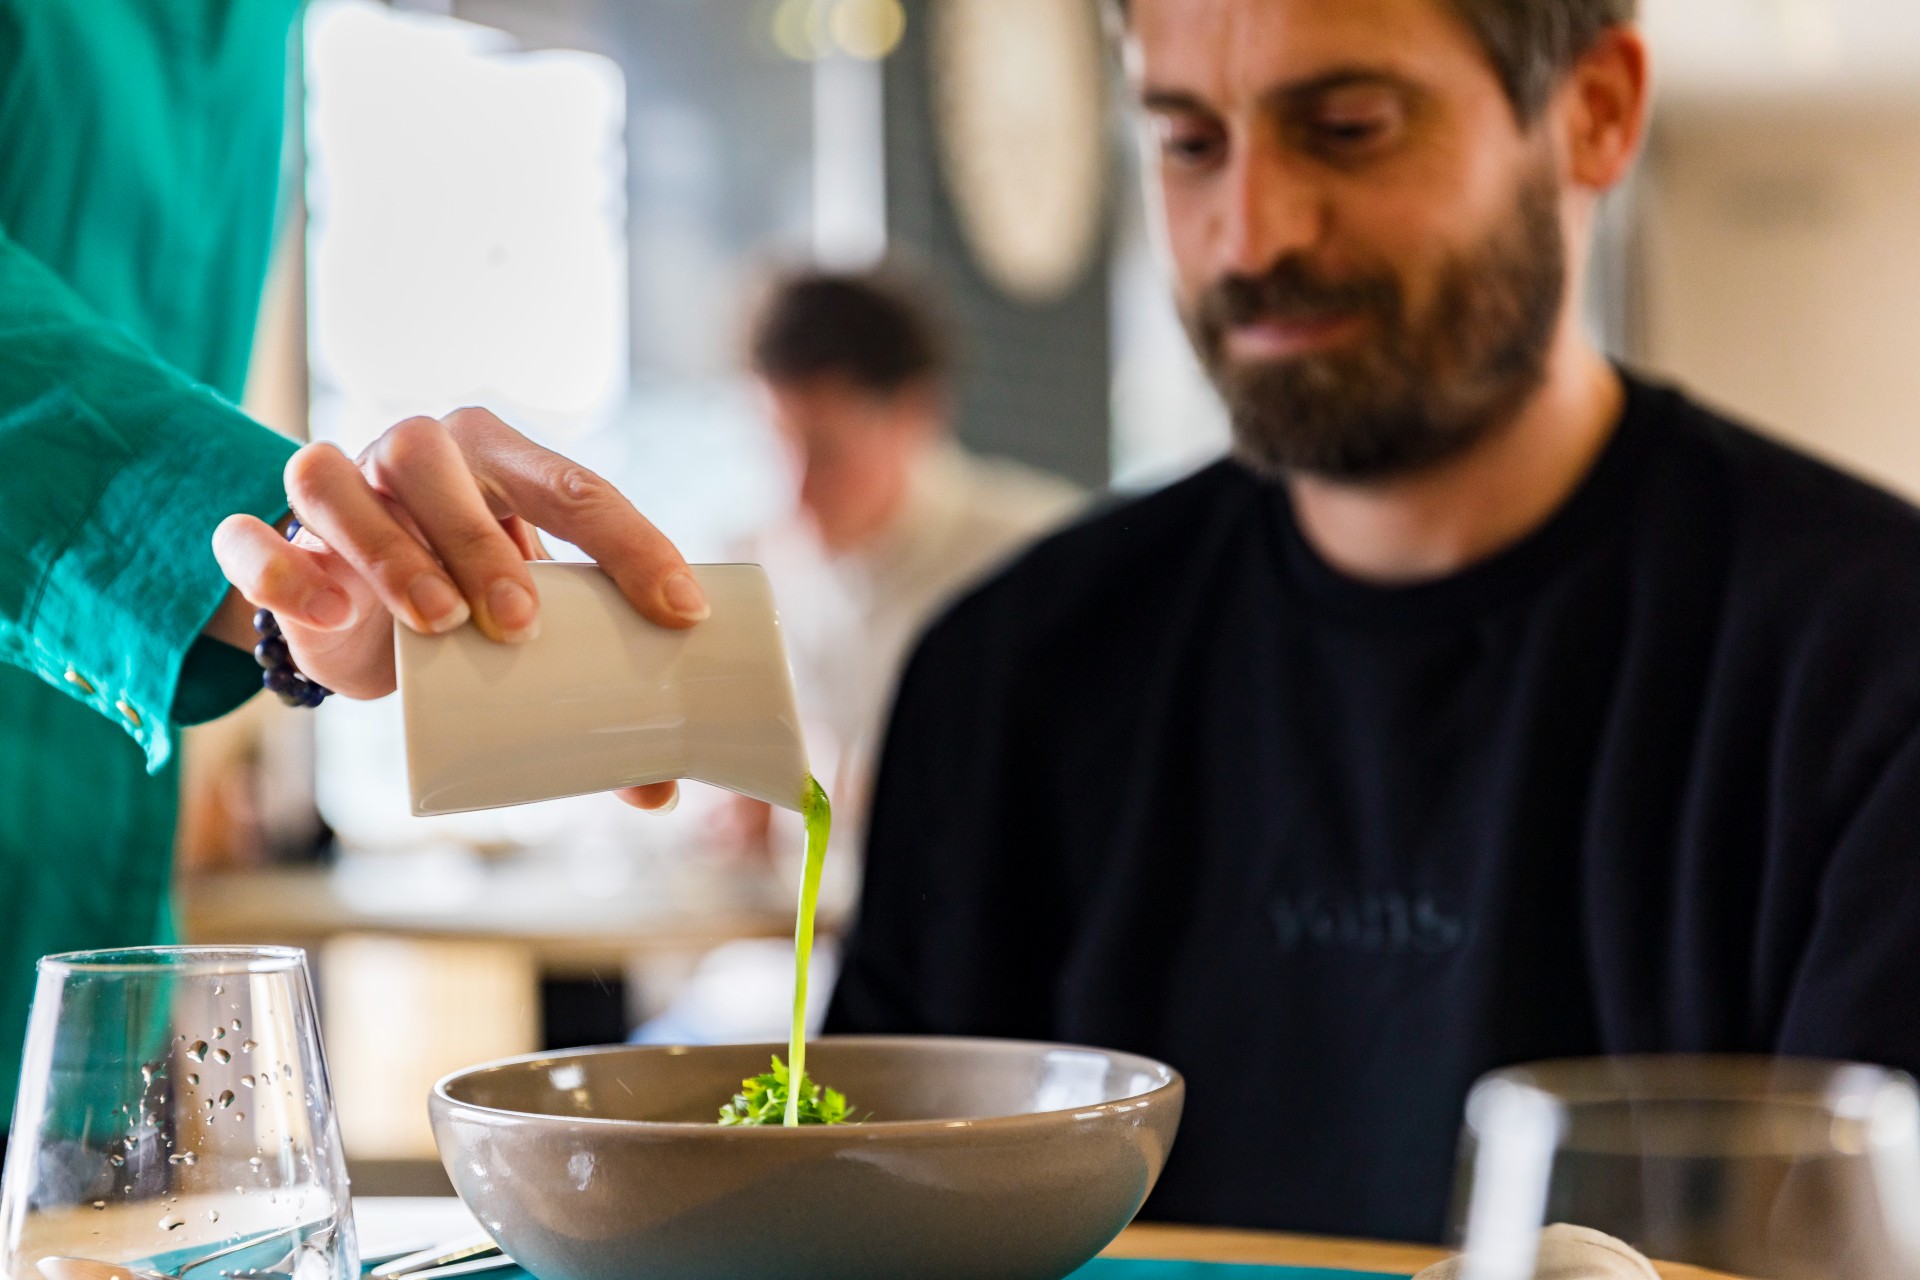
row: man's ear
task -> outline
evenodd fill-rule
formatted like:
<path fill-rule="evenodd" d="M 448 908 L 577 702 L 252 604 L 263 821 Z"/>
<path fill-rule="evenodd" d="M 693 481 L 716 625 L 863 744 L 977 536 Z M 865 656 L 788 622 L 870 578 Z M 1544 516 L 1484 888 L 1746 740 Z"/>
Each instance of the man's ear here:
<path fill-rule="evenodd" d="M 1623 179 L 1632 166 L 1644 138 L 1651 101 L 1650 59 L 1645 40 L 1635 27 L 1623 25 L 1607 29 L 1576 62 L 1557 96 L 1556 113 L 1560 118 L 1569 178 L 1578 186 L 1603 194 Z"/>

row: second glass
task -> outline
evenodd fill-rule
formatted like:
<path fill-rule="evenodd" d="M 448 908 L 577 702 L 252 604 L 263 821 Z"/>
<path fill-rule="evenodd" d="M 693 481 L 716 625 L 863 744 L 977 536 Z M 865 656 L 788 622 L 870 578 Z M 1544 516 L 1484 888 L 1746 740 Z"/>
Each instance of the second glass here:
<path fill-rule="evenodd" d="M 1765 1280 L 1913 1280 L 1920 1275 L 1920 1107 L 1911 1078 L 1872 1066 L 1765 1058 L 1646 1057 L 1557 1062 L 1497 1072 L 1478 1083 L 1469 1098 L 1460 1185 L 1464 1237 L 1463 1280 L 1528 1280 L 1536 1274 L 1543 1225 L 1563 1223 L 1602 1232 L 1662 1264 L 1685 1264 Z"/>
<path fill-rule="evenodd" d="M 0 1248 L 11 1280 L 129 1280 L 129 1274 L 166 1277 L 224 1275 L 295 1280 L 352 1280 L 359 1271 L 347 1182 L 303 952 L 291 949 L 178 947 L 67 954 L 41 960 L 0 1200 Z"/>

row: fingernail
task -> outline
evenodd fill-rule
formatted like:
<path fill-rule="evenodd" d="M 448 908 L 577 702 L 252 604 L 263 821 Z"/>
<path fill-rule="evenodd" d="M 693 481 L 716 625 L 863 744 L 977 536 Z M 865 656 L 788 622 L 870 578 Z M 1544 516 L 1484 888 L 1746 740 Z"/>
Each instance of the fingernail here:
<path fill-rule="evenodd" d="M 681 570 L 669 577 L 663 585 L 662 592 L 664 600 L 672 611 L 687 621 L 702 621 L 710 616 L 711 610 L 703 591 L 691 573 Z"/>
<path fill-rule="evenodd" d="M 677 807 L 680 801 L 681 794 L 676 784 L 669 799 L 662 805 L 645 811 L 657 816 L 662 816 L 672 813 Z"/>
<path fill-rule="evenodd" d="M 533 596 L 520 584 L 510 579 L 501 579 L 488 590 L 487 605 L 491 620 L 507 640 L 521 642 L 533 639 L 538 633 L 537 607 Z"/>
<path fill-rule="evenodd" d="M 471 615 L 470 607 L 451 584 L 432 572 L 424 572 L 415 578 L 408 589 L 408 598 L 416 614 L 432 633 L 439 634 L 449 631 L 465 623 Z"/>
<path fill-rule="evenodd" d="M 307 597 L 301 611 L 312 625 L 324 629 L 342 628 L 352 620 L 352 603 L 343 592 L 331 587 L 324 587 L 316 590 Z"/>

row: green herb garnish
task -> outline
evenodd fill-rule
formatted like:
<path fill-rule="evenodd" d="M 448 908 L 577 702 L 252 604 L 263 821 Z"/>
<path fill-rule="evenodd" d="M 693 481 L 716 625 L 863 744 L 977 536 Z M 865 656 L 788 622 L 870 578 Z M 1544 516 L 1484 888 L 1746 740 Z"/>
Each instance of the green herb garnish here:
<path fill-rule="evenodd" d="M 720 1109 L 718 1124 L 723 1125 L 782 1125 L 791 1088 L 789 1067 L 776 1055 L 772 1059 L 772 1071 L 743 1080 L 742 1090 Z M 816 1084 L 803 1072 L 800 1079 L 798 1113 L 798 1124 L 841 1124 L 850 1121 L 847 1099 L 839 1091 Z"/>

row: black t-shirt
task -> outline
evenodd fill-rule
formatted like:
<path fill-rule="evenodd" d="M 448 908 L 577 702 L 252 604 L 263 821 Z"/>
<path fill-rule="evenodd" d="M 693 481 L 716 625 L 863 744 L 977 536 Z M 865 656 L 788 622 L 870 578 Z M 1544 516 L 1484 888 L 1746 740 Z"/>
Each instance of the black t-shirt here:
<path fill-rule="evenodd" d="M 1415 1240 L 1443 1234 L 1465 1091 L 1480 1072 L 1521 1061 L 1573 1055 L 1719 1050 L 1838 1057 L 1920 1069 L 1920 514 L 1890 496 L 1703 411 L 1673 391 L 1632 383 L 1622 423 L 1578 493 L 1538 532 L 1453 578 L 1400 589 L 1365 585 L 1332 572 L 1299 536 L 1283 490 L 1228 462 L 1051 538 L 954 608 L 925 638 L 903 679 L 878 784 L 863 904 L 829 1019 L 830 1030 L 963 1033 L 1053 1039 L 1140 1051 L 1176 1065 L 1190 1084 L 1186 1118 L 1150 1217 Z"/>

